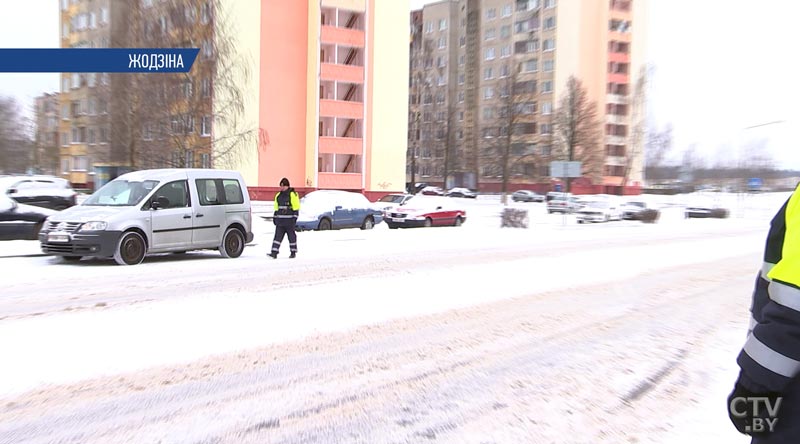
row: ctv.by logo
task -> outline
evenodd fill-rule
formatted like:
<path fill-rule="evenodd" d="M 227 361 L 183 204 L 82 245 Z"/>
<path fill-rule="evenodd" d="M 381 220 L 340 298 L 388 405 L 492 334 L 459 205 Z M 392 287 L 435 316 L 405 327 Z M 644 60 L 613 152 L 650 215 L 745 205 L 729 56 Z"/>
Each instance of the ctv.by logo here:
<path fill-rule="evenodd" d="M 736 397 L 731 400 L 730 410 L 733 415 L 738 418 L 743 418 L 748 417 L 748 413 L 752 411 L 752 422 L 744 428 L 747 433 L 755 433 L 772 432 L 778 420 L 777 415 L 783 398 L 779 397 L 772 400 L 768 397 Z M 762 414 L 766 412 L 766 417 Z"/>

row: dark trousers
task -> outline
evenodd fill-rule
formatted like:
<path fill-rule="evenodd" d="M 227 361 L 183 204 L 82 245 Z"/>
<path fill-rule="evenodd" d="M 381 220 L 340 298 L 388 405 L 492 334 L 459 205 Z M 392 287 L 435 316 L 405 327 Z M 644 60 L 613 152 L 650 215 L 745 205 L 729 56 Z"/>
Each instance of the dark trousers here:
<path fill-rule="evenodd" d="M 286 221 L 288 222 L 281 221 L 276 224 L 275 233 L 271 251 L 273 255 L 277 255 L 285 235 L 288 235 L 290 250 L 290 252 L 295 253 L 297 252 L 297 240 L 294 221 Z"/>

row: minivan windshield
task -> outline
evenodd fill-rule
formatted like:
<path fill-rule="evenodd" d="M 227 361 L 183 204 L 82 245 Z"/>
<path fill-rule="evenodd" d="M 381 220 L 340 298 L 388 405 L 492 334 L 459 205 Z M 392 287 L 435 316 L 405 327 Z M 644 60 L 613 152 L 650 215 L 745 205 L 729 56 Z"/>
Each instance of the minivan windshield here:
<path fill-rule="evenodd" d="M 137 181 L 121 180 L 117 179 L 108 183 L 89 197 L 83 204 L 89 206 L 134 206 L 140 203 L 157 185 L 158 181 L 153 180 Z"/>

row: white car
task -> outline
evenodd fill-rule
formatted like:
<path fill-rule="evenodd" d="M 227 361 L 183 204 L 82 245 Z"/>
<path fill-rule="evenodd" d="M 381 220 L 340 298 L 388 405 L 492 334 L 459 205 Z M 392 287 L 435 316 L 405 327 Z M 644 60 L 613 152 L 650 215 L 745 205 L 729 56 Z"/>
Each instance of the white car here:
<path fill-rule="evenodd" d="M 622 220 L 622 213 L 615 203 L 604 200 L 592 200 L 590 201 L 586 201 L 584 206 L 579 210 L 577 211 L 576 218 L 578 223 L 591 222 L 607 222 L 611 220 Z"/>

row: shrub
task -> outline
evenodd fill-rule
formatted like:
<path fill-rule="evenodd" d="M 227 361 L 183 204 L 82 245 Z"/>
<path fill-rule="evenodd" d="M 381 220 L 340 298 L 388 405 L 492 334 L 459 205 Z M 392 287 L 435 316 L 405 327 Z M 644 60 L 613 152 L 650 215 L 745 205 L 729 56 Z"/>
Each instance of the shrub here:
<path fill-rule="evenodd" d="M 527 210 L 510 208 L 504 208 L 501 217 L 501 227 L 524 228 L 528 228 L 528 223 L 529 223 Z"/>

